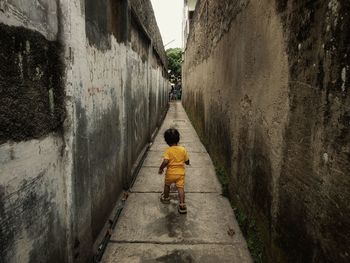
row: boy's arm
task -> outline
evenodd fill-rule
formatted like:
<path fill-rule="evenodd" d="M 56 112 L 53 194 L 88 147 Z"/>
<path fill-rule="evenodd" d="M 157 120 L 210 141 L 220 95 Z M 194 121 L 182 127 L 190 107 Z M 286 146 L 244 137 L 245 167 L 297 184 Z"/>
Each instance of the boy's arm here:
<path fill-rule="evenodd" d="M 159 169 L 158 173 L 161 174 L 163 174 L 164 168 L 167 167 L 167 166 L 169 162 L 169 160 L 167 159 L 163 159 L 163 161 L 159 168 Z"/>
<path fill-rule="evenodd" d="M 188 154 L 186 148 L 185 151 L 185 163 L 186 165 L 190 165 L 190 162 Z"/>

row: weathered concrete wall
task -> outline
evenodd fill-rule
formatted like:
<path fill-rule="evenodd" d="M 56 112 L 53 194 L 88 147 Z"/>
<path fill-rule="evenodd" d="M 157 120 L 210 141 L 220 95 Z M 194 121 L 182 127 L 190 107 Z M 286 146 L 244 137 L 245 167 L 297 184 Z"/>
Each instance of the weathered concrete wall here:
<path fill-rule="evenodd" d="M 1 257 L 6 262 L 86 262 L 92 258 L 93 247 L 117 200 L 123 189 L 127 189 L 131 179 L 131 172 L 139 155 L 150 139 L 151 135 L 159 124 L 167 106 L 168 82 L 166 78 L 166 61 L 163 46 L 150 2 L 146 0 L 135 3 L 124 0 L 114 1 L 67 0 L 53 1 L 40 1 L 28 3 L 21 1 L 0 1 L 0 102 L 0 211 Z"/>
<path fill-rule="evenodd" d="M 51 262 L 66 262 L 66 245 L 64 165 L 62 159 L 63 142 L 60 135 L 65 114 L 63 102 L 64 96 L 64 88 L 62 82 L 63 68 L 60 56 L 62 52 L 61 46 L 57 39 L 58 28 L 56 3 L 52 1 L 40 1 L 36 7 L 34 2 L 12 1 L 0 1 L 0 238 L 0 257 L 2 262 L 45 262 L 49 259 L 55 259 Z"/>
<path fill-rule="evenodd" d="M 270 262 L 348 262 L 350 242 L 350 210 L 348 204 L 350 197 L 350 162 L 349 157 L 350 141 L 349 114 L 350 102 L 348 77 L 349 73 L 350 18 L 348 1 L 243 1 L 202 1 L 198 3 L 193 25 L 187 45 L 184 66 L 184 104 L 197 129 L 202 135 L 212 155 L 230 174 L 229 191 L 232 198 L 245 209 L 246 213 L 258 219 L 263 235 Z"/>
<path fill-rule="evenodd" d="M 61 155 L 62 139 L 51 134 L 40 139 L 17 143 L 5 143 L 0 146 L 0 217 L 0 254 L 2 262 L 47 262 L 49 258 L 51 262 L 66 262 L 66 240 L 65 236 L 66 228 L 65 222 L 64 179 L 63 167 Z"/>

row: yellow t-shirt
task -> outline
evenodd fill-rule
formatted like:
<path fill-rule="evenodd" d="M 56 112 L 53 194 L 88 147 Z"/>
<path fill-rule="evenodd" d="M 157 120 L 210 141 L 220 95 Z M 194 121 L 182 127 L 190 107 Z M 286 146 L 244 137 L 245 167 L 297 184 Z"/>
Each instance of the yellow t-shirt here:
<path fill-rule="evenodd" d="M 185 162 L 189 160 L 188 155 L 186 149 L 182 146 L 172 146 L 168 148 L 167 149 L 164 154 L 164 159 L 170 160 L 169 161 L 169 165 L 168 163 L 166 174 L 169 175 L 184 175 L 185 173 Z"/>

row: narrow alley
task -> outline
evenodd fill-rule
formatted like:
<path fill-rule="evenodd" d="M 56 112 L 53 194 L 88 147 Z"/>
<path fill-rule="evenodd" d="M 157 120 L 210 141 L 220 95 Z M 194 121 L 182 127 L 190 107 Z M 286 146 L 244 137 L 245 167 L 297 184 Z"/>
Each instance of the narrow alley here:
<path fill-rule="evenodd" d="M 102 261 L 106 263 L 119 262 L 199 262 L 203 263 L 222 262 L 234 262 L 241 263 L 252 262 L 246 243 L 238 226 L 228 199 L 224 198 L 221 194 L 221 186 L 217 179 L 211 159 L 198 137 L 187 116 L 180 102 L 172 102 L 167 116 L 144 162 L 134 185 L 131 190 L 124 208 L 113 233 Z M 159 175 L 158 170 L 164 150 L 168 147 L 164 141 L 163 132 L 170 127 L 178 128 L 181 138 L 179 143 L 188 149 L 191 165 L 186 171 L 186 183 L 185 188 L 188 211 L 187 215 L 180 215 L 177 210 L 178 201 L 176 192 L 171 193 L 171 204 L 161 204 L 159 199 L 164 183 L 164 175 Z"/>
<path fill-rule="evenodd" d="M 350 0 L 344 0 L 22 0 L 0 0 L 0 263 L 131 263 L 172 262 L 211 263 L 350 263 Z M 182 147 L 172 147 L 174 159 L 166 158 L 159 169 L 164 151 L 167 147 L 162 134 L 170 127 L 178 128 L 181 135 L 180 144 L 187 148 L 191 163 L 186 169 L 186 202 L 188 213 L 184 215 L 178 213 L 177 192 L 172 188 L 170 204 L 164 204 L 159 201 L 163 188 L 165 193 L 162 200 L 168 202 L 169 181 L 164 189 L 164 175 L 157 174 L 167 168 L 167 180 L 177 181 L 182 201 L 184 165 L 187 161 L 187 153 Z M 174 130 L 172 140 L 169 145 L 176 146 L 178 135 Z M 180 203 L 180 212 L 186 212 L 186 206 Z"/>

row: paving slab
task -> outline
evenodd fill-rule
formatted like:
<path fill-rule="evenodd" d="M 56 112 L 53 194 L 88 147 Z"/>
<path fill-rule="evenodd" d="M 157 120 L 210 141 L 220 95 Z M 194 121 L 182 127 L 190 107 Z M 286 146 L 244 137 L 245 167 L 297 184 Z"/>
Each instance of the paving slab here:
<path fill-rule="evenodd" d="M 190 161 L 190 165 L 189 168 L 198 167 L 198 168 L 206 166 L 211 166 L 213 165 L 210 157 L 208 153 L 200 153 L 194 152 L 192 153 L 188 153 Z M 145 160 L 144 159 L 143 167 L 155 167 L 155 166 L 159 167 L 163 159 L 163 152 L 159 151 L 160 152 L 150 151 L 147 156 Z"/>
<path fill-rule="evenodd" d="M 227 199 L 216 193 L 208 193 L 204 194 L 196 193 L 190 193 L 186 194 L 186 201 L 189 212 L 185 215 L 180 215 L 177 210 L 177 206 L 178 202 L 176 194 L 171 194 L 171 204 L 164 204 L 160 202 L 158 193 L 131 193 L 123 210 L 122 215 L 117 224 L 111 240 L 119 242 L 134 242 L 171 243 L 175 244 L 177 243 L 198 244 L 203 243 L 224 244 L 243 243 L 244 239 L 234 218 L 233 212 Z M 236 232 L 232 237 L 227 233 L 231 229 Z"/>
<path fill-rule="evenodd" d="M 193 168 L 186 168 L 185 185 L 185 192 L 212 193 L 221 193 L 221 186 L 217 179 L 215 175 L 215 170 L 211 167 L 205 167 L 201 169 Z M 133 192 L 162 192 L 164 185 L 164 175 L 158 175 L 158 167 L 143 167 L 140 171 L 137 179 L 134 185 L 131 190 Z"/>
<path fill-rule="evenodd" d="M 168 244 L 164 245 L 160 244 L 125 244 L 111 243 L 107 249 L 106 254 L 102 262 L 118 263 L 122 262 L 133 263 L 146 263 L 167 262 L 171 263 L 184 262 L 216 263 L 237 263 L 248 262 L 245 260 L 249 257 L 246 246 L 237 244 L 235 246 L 229 245 L 215 245 L 209 244 L 187 245 L 176 245 Z"/>
<path fill-rule="evenodd" d="M 194 129 L 189 120 L 183 119 L 176 119 L 178 120 L 173 119 L 173 120 L 163 122 L 161 129 L 166 129 L 170 127 L 174 127 L 178 129 L 189 130 L 194 130 Z"/>
<path fill-rule="evenodd" d="M 180 134 L 180 140 L 179 144 L 181 144 L 191 142 L 195 142 L 199 144 L 201 144 L 201 143 L 200 139 L 196 136 L 196 137 L 193 136 L 193 132 L 190 132 L 186 133 L 179 130 Z M 164 143 L 165 141 L 163 136 L 164 132 L 160 132 L 161 136 L 157 136 L 155 140 L 154 139 L 154 143 Z"/>
<path fill-rule="evenodd" d="M 201 153 L 205 153 L 207 152 L 205 148 L 202 144 L 194 142 L 185 142 L 178 145 L 183 146 L 184 146 L 189 153 L 194 152 Z M 150 151 L 154 151 L 163 152 L 169 147 L 166 143 L 155 143 L 151 145 Z"/>
<path fill-rule="evenodd" d="M 215 173 L 215 170 L 209 155 L 200 141 L 180 102 L 172 102 L 165 120 L 158 133 L 144 161 L 120 216 L 101 262 L 109 263 L 114 262 L 205 262 L 231 262 L 248 263 L 252 262 L 245 240 L 239 228 L 229 201 L 221 195 L 222 190 Z M 163 133 L 168 127 L 176 127 L 181 133 L 181 143 L 188 149 L 191 165 L 186 167 L 185 188 L 188 213 L 184 215 L 180 215 L 177 210 L 178 204 L 178 199 L 176 188 L 172 189 L 170 204 L 163 204 L 158 200 L 164 185 L 164 175 L 157 174 L 164 150 L 168 147 L 164 142 Z"/>

